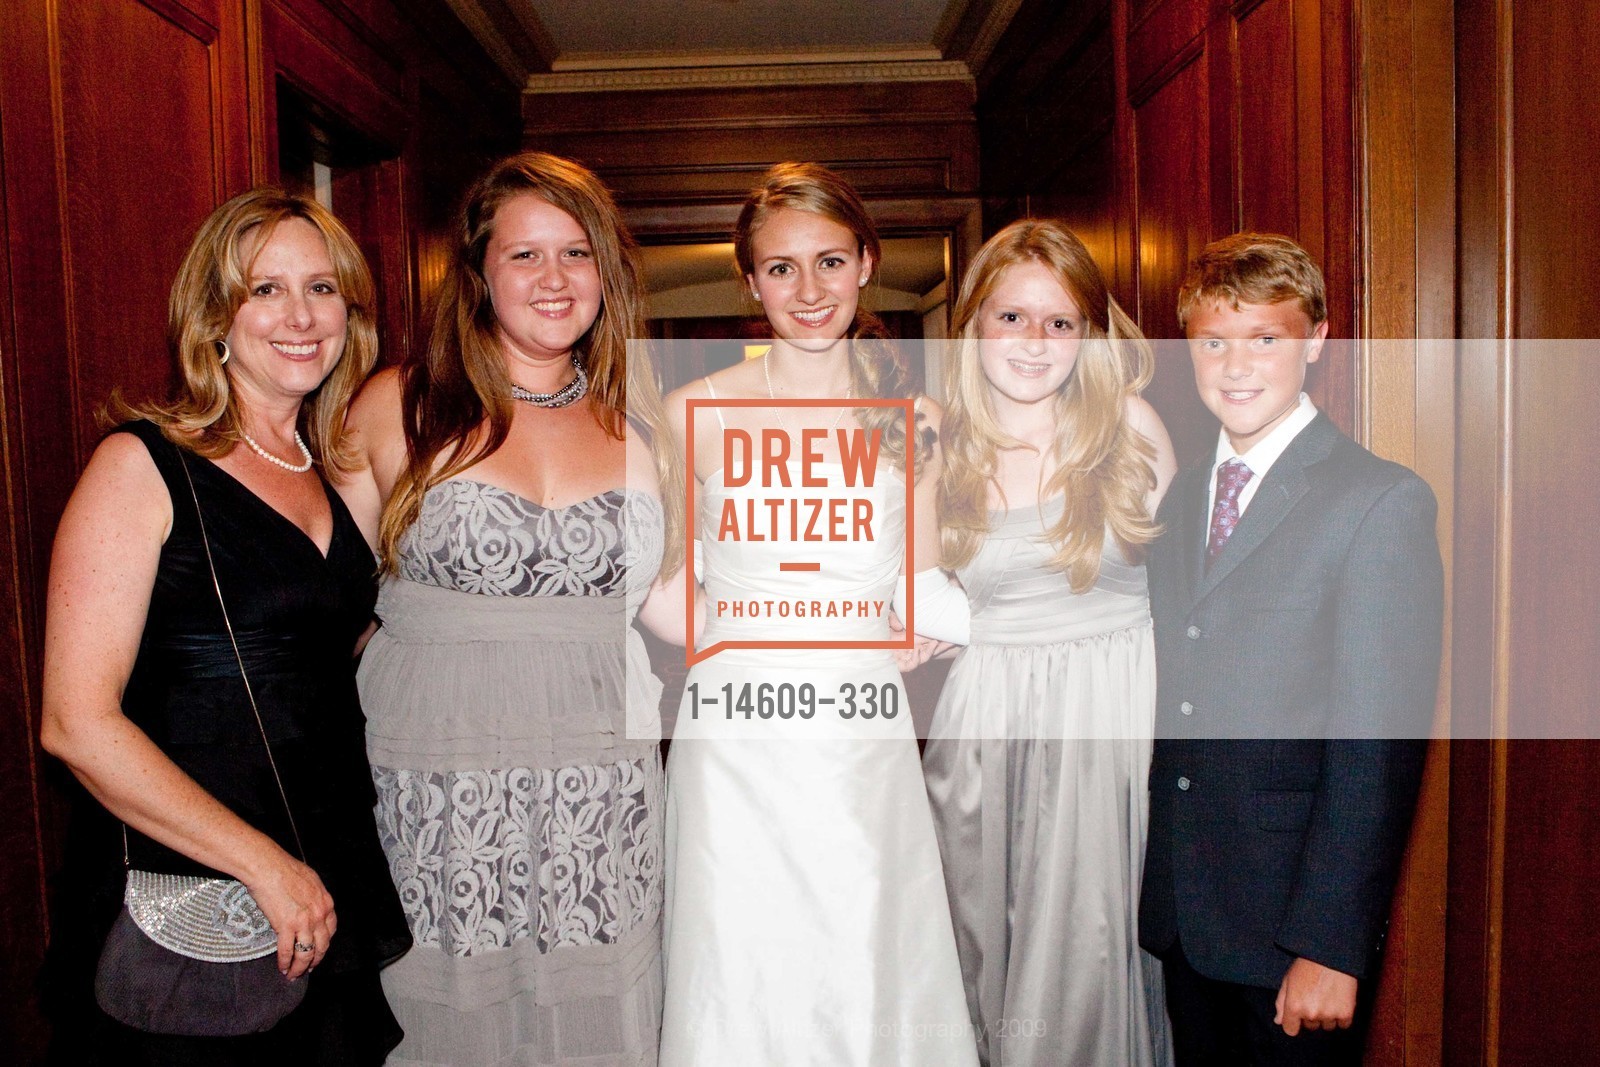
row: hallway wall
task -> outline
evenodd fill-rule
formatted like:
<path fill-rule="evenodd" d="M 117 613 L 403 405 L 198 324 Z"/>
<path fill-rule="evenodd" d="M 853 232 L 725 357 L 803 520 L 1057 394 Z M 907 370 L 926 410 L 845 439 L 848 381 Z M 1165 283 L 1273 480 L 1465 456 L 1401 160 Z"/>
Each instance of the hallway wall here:
<path fill-rule="evenodd" d="M 1600 317 L 1600 248 L 1593 216 L 1600 199 L 1600 139 L 1595 136 L 1593 101 L 1600 92 L 1600 5 L 1591 0 L 1560 4 L 1514 4 L 1500 0 L 1462 0 L 1457 6 L 1459 199 L 1460 211 L 1459 336 L 1491 340 L 1463 350 L 1459 363 L 1455 599 L 1455 711 L 1463 720 L 1521 725 L 1560 718 L 1595 734 L 1595 678 L 1600 659 L 1600 574 L 1595 547 L 1600 518 L 1600 416 L 1600 345 L 1593 341 L 1555 353 L 1516 343 L 1541 338 L 1594 338 Z M 1598 1061 L 1591 1010 L 1594 960 L 1600 956 L 1600 799 L 1600 742 L 1522 739 L 1461 745 L 1452 777 L 1446 1063 L 1457 1064 L 1578 1064 Z"/>
<path fill-rule="evenodd" d="M 1329 286 L 1331 337 L 1352 337 L 1358 277 L 1354 167 L 1353 22 L 1350 0 L 1271 0 L 1229 4 L 1213 0 L 1080 0 L 1065 4 L 1027 0 L 980 77 L 979 108 L 987 231 L 1025 214 L 1062 217 L 1077 230 L 1110 276 L 1119 299 L 1152 338 L 1180 338 L 1174 304 L 1183 273 L 1205 242 L 1240 229 L 1260 229 L 1294 235 L 1323 266 Z M 1194 396 L 1186 354 L 1173 349 L 1161 352 L 1150 397 L 1162 413 L 1183 459 L 1210 445 L 1216 425 Z M 1351 427 L 1356 399 L 1355 373 L 1349 362 L 1326 362 L 1313 373 L 1312 397 L 1340 426 Z"/>

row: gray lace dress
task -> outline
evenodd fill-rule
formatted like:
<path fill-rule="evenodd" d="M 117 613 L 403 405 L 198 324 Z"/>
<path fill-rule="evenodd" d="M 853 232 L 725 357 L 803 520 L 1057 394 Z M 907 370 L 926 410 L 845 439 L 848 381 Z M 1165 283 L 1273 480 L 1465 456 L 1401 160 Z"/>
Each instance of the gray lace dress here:
<path fill-rule="evenodd" d="M 429 490 L 418 521 L 402 538 L 398 574 L 385 581 L 376 608 L 383 625 L 367 647 L 358 675 L 376 786 L 378 827 L 416 948 L 383 973 L 385 991 L 407 1034 L 389 1064 L 523 1065 L 570 1063 L 607 1067 L 656 1063 L 662 997 L 661 948 L 663 779 L 654 716 L 660 692 L 631 621 L 656 574 L 662 549 L 662 511 L 649 494 L 615 489 L 564 508 L 548 509 L 499 487 L 457 478 Z"/>

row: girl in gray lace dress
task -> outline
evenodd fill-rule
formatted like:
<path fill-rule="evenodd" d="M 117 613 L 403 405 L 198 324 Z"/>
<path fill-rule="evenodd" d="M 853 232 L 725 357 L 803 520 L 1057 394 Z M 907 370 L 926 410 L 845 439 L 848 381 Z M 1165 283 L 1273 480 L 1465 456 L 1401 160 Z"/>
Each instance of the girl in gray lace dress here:
<path fill-rule="evenodd" d="M 641 297 L 631 243 L 609 194 L 591 173 L 565 160 L 532 152 L 500 162 L 469 193 L 427 350 L 368 383 L 351 416 L 369 467 L 343 490 L 377 546 L 387 574 L 377 606 L 381 626 L 366 649 L 359 675 L 382 837 L 417 947 L 386 976 L 385 989 L 408 1036 L 390 1063 L 641 1065 L 656 1060 L 662 996 L 660 950 L 662 773 L 654 714 L 660 691 L 631 622 L 639 612 L 661 635 L 682 641 L 681 474 L 649 442 L 660 424 L 660 396 L 646 367 L 626 361 L 626 338 L 640 336 Z"/>

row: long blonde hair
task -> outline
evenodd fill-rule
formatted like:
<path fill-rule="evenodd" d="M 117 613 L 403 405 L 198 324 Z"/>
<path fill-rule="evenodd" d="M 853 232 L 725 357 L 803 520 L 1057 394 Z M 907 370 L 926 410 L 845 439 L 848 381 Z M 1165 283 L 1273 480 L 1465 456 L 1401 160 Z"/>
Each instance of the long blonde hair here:
<path fill-rule="evenodd" d="M 683 558 L 683 472 L 667 430 L 659 382 L 641 346 L 630 358 L 628 339 L 644 337 L 643 292 L 634 242 L 608 190 L 592 172 L 574 162 L 545 153 L 527 152 L 500 161 L 468 191 L 459 217 L 457 244 L 435 303 L 429 341 L 425 351 L 408 357 L 401 367 L 403 424 L 408 456 L 379 524 L 379 556 L 385 571 L 395 568 L 401 535 L 418 519 L 426 491 L 493 453 L 505 442 L 513 417 L 512 383 L 499 342 L 484 264 L 498 209 L 516 196 L 535 195 L 577 220 L 589 241 L 601 281 L 601 307 L 593 324 L 573 348 L 590 380 L 589 392 L 604 431 L 621 441 L 630 417 L 653 451 L 666 523 L 662 574 L 675 574 Z"/>
<path fill-rule="evenodd" d="M 1049 566 L 1066 574 L 1074 592 L 1086 592 L 1098 577 L 1107 530 L 1130 560 L 1139 561 L 1158 530 L 1146 511 L 1145 495 L 1155 484 L 1152 446 L 1128 423 L 1127 400 L 1148 385 L 1153 373 L 1153 356 L 1148 342 L 1111 296 L 1099 268 L 1079 239 L 1057 221 L 1026 219 L 1002 229 L 981 248 L 967 273 L 954 313 L 953 331 L 960 339 L 946 375 L 947 408 L 941 428 L 943 455 L 940 491 L 943 566 L 954 570 L 971 561 L 990 529 L 988 491 L 996 482 L 998 450 L 1022 446 L 998 424 L 979 356 L 979 311 L 1009 267 L 1035 261 L 1050 270 L 1084 317 L 1085 329 L 1072 371 L 1055 397 L 1056 437 L 1050 453 L 1055 463 L 1041 490 L 1041 499 L 1065 498 L 1061 516 L 1045 533 L 1055 550 Z"/>
<path fill-rule="evenodd" d="M 221 358 L 219 342 L 227 336 L 237 313 L 249 297 L 249 271 L 277 225 L 289 219 L 301 219 L 313 226 L 324 240 L 347 311 L 346 335 L 341 357 L 327 377 L 303 402 L 298 422 L 313 458 L 328 474 L 346 473 L 360 464 L 349 449 L 343 422 L 351 400 L 377 360 L 378 343 L 374 319 L 375 292 L 372 276 L 356 242 L 337 218 L 315 201 L 271 187 L 258 187 L 224 202 L 202 223 L 178 270 L 169 296 L 168 343 L 180 375 L 169 399 L 129 404 L 114 396 L 111 407 L 119 416 L 145 418 L 158 426 L 169 440 L 210 459 L 224 456 L 243 440 L 242 412 Z"/>
<path fill-rule="evenodd" d="M 881 242 L 860 196 L 840 175 L 817 163 L 785 162 L 771 167 L 748 196 L 739 215 L 733 235 L 736 260 L 742 277 L 754 274 L 753 238 L 773 212 L 787 208 L 819 215 L 847 228 L 857 240 L 858 254 L 869 259 L 874 275 L 881 264 Z M 890 339 L 880 319 L 858 306 L 846 335 L 850 342 L 851 395 L 860 398 L 906 398 L 915 395 L 909 365 L 902 348 Z M 908 448 L 904 415 L 898 408 L 855 408 L 855 415 L 865 429 L 881 431 L 883 448 L 891 462 L 903 462 Z M 918 426 L 912 445 L 917 468 L 932 454 L 933 433 Z"/>

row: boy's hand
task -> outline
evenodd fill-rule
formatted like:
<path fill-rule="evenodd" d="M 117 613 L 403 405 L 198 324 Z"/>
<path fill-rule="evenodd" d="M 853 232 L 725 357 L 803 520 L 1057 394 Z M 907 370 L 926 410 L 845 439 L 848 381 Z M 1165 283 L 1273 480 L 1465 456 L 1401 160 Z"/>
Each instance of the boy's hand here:
<path fill-rule="evenodd" d="M 1309 1030 L 1348 1028 L 1352 1025 L 1356 1004 L 1358 983 L 1356 978 L 1304 958 L 1297 958 L 1286 973 L 1277 996 L 1275 1021 L 1289 1037 L 1297 1036 L 1302 1028 Z"/>

